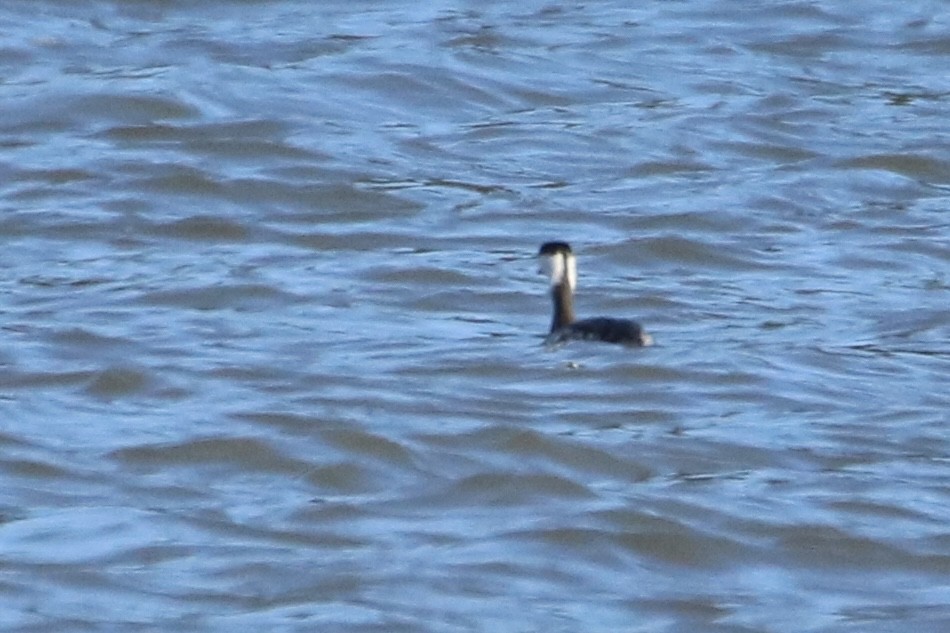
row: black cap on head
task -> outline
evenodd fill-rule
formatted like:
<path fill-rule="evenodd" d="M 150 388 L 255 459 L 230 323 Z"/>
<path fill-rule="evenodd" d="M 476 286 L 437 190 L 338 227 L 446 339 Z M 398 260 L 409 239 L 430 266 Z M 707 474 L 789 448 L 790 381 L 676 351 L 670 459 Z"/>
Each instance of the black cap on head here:
<path fill-rule="evenodd" d="M 538 255 L 550 255 L 561 252 L 572 253 L 571 246 L 567 243 L 562 241 L 550 241 L 552 242 L 547 242 L 541 245 Z"/>

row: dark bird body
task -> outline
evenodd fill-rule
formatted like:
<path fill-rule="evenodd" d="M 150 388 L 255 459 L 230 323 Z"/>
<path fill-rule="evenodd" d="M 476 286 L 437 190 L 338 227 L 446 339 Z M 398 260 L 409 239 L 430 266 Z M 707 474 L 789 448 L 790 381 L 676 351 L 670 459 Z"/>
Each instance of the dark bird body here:
<path fill-rule="evenodd" d="M 562 242 L 547 242 L 541 246 L 538 254 L 542 271 L 548 275 L 551 285 L 551 292 L 554 310 L 550 332 L 547 341 L 551 343 L 559 343 L 571 340 L 590 340 L 634 346 L 643 346 L 652 345 L 653 339 L 637 322 L 627 319 L 600 317 L 576 320 L 573 305 L 573 297 L 576 284 L 576 259 L 568 243 Z"/>

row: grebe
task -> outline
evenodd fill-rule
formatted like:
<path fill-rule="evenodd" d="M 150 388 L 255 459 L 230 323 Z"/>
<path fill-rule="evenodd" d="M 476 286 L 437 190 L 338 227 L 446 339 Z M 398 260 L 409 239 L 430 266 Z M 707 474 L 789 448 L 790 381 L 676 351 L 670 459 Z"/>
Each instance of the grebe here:
<path fill-rule="evenodd" d="M 569 243 L 556 241 L 544 243 L 539 249 L 540 271 L 549 277 L 554 310 L 550 333 L 546 340 L 549 343 L 558 343 L 574 339 L 595 340 L 632 346 L 648 346 L 653 344 L 653 338 L 644 331 L 640 325 L 633 320 L 602 317 L 592 318 L 576 321 L 573 306 L 573 295 L 576 284 L 576 260 Z"/>

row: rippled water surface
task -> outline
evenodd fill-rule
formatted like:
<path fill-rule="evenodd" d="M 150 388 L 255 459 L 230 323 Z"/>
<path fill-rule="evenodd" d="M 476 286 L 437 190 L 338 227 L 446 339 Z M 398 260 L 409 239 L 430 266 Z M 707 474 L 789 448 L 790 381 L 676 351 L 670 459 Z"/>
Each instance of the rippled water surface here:
<path fill-rule="evenodd" d="M 950 220 L 950 20 L 945 2 L 431 2 L 12 2 L 0 5 L 0 622 L 5 631 L 754 631 L 950 631 Z M 580 262 L 579 313 L 637 317 L 654 334 L 658 346 L 637 350 L 590 343 L 543 347 L 551 305 L 532 255 L 548 239 L 571 240 Z"/>

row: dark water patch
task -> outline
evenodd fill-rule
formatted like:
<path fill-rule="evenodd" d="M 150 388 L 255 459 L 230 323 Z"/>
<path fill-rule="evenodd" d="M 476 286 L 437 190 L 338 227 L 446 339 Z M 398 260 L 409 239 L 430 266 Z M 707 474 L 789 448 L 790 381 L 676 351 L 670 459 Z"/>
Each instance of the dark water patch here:
<path fill-rule="evenodd" d="M 24 47 L 5 45 L 0 48 L 0 63 L 8 68 L 21 67 L 25 65 L 33 59 L 32 52 Z"/>
<path fill-rule="evenodd" d="M 666 161 L 652 160 L 639 163 L 628 171 L 627 176 L 635 178 L 645 178 L 708 172 L 713 171 L 714 167 L 708 164 L 696 161 L 692 162 L 681 160 L 672 160 Z"/>
<path fill-rule="evenodd" d="M 106 122 L 121 122 L 125 124 L 150 124 L 160 120 L 174 120 L 194 117 L 198 112 L 177 99 L 150 94 L 133 95 L 105 92 L 92 94 L 78 93 L 60 93 L 56 99 L 41 98 L 36 100 L 28 97 L 29 107 L 16 109 L 16 117 L 9 121 L 6 130 L 23 132 L 41 131 L 45 133 L 72 131 L 78 129 L 94 129 Z"/>
<path fill-rule="evenodd" d="M 117 143 L 130 144 L 151 143 L 160 142 L 174 144 L 180 143 L 190 138 L 191 129 L 166 124 L 150 123 L 151 124 L 128 126 L 115 126 L 99 135 Z"/>
<path fill-rule="evenodd" d="M 133 177 L 132 185 L 135 189 L 163 195 L 198 196 L 217 197 L 223 190 L 223 184 L 214 173 L 204 169 L 176 163 L 167 163 L 163 165 L 150 165 L 146 171 L 140 171 L 137 167 L 131 171 L 139 173 Z"/>
<path fill-rule="evenodd" d="M 40 372 L 30 371 L 14 371 L 4 372 L 6 375 L 0 379 L 0 383 L 7 388 L 22 389 L 53 388 L 71 386 L 87 382 L 92 375 L 91 371 L 44 371 Z"/>
<path fill-rule="evenodd" d="M 80 349 L 96 350 L 100 351 L 104 349 L 117 349 L 126 347 L 129 343 L 125 338 L 105 335 L 82 327 L 72 327 L 52 334 L 51 338 L 59 344 Z"/>
<path fill-rule="evenodd" d="M 235 138 L 221 137 L 213 137 L 206 139 L 196 138 L 188 133 L 193 130 L 187 130 L 186 134 L 188 138 L 187 150 L 191 153 L 202 154 L 226 160 L 239 160 L 243 163 L 257 167 L 266 160 L 285 161 L 309 161 L 324 158 L 321 154 L 292 144 L 284 141 L 277 141 L 267 138 L 248 138 L 241 136 Z"/>
<path fill-rule="evenodd" d="M 931 183 L 947 184 L 950 180 L 950 161 L 918 154 L 875 154 L 848 159 L 838 164 L 841 168 L 877 169 L 891 172 L 908 177 Z"/>
<path fill-rule="evenodd" d="M 541 499 L 550 502 L 562 499 L 582 499 L 590 497 L 591 493 L 587 488 L 567 478 L 549 474 L 509 473 L 490 472 L 467 476 L 456 482 L 445 492 L 445 499 L 451 499 L 455 503 L 461 502 L 466 503 L 489 504 L 494 507 L 536 502 Z"/>
<path fill-rule="evenodd" d="M 270 306 L 294 303 L 301 299 L 289 293 L 281 291 L 269 285 L 259 284 L 217 284 L 212 286 L 195 287 L 187 289 L 150 291 L 143 294 L 139 299 L 143 304 L 157 306 L 171 306 L 202 311 L 210 311 L 231 309 L 251 311 L 266 309 Z"/>
<path fill-rule="evenodd" d="M 99 179 L 100 175 L 94 172 L 81 169 L 67 168 L 54 168 L 52 169 L 46 169 L 24 170 L 18 172 L 12 177 L 19 181 L 32 181 L 45 183 L 51 185 L 61 186 L 69 183 L 90 181 Z"/>
<path fill-rule="evenodd" d="M 167 150 L 177 150 L 196 155 L 205 155 L 225 160 L 233 160 L 260 167 L 270 164 L 272 160 L 304 161 L 320 159 L 326 156 L 280 139 L 291 133 L 289 127 L 278 122 L 262 120 L 253 120 L 244 122 L 175 125 L 152 122 L 148 124 L 116 126 L 99 133 L 95 137 L 109 140 L 126 149 L 136 148 L 143 149 L 160 147 Z"/>
<path fill-rule="evenodd" d="M 111 283 L 111 280 L 107 278 L 83 277 L 76 278 L 67 276 L 33 275 L 19 279 L 19 283 L 28 286 L 47 289 L 79 289 L 93 287 Z"/>
<path fill-rule="evenodd" d="M 245 225 L 227 218 L 221 218 L 216 216 L 198 215 L 149 228 L 147 233 L 175 239 L 217 242 L 222 241 L 227 242 L 244 241 L 249 237 L 249 231 Z"/>
<path fill-rule="evenodd" d="M 648 559 L 656 563 L 691 568 L 712 568 L 733 564 L 743 549 L 736 543 L 710 534 L 702 535 L 697 530 L 663 518 L 644 513 L 625 512 L 615 514 L 610 518 L 613 523 L 622 523 L 614 528 L 609 527 L 609 523 L 596 527 L 574 528 L 544 528 L 508 535 L 522 542 L 539 542 L 556 549 L 571 551 L 582 560 L 591 555 L 614 560 L 612 567 L 622 567 L 621 561 Z M 600 550 L 611 554 L 595 554 Z"/>
<path fill-rule="evenodd" d="M 390 220 L 396 221 L 410 217 L 422 208 L 419 204 L 384 192 L 369 190 L 350 184 L 337 183 L 329 185 L 309 182 L 293 183 L 255 178 L 235 180 L 226 184 L 226 193 L 237 201 L 267 200 L 269 204 L 284 203 L 284 209 L 271 214 L 269 222 L 275 225 L 335 225 L 340 225 Z"/>
<path fill-rule="evenodd" d="M 151 383 L 149 372 L 129 367 L 113 366 L 94 373 L 91 382 L 87 385 L 86 390 L 92 396 L 106 400 L 121 398 L 143 393 Z"/>
<path fill-rule="evenodd" d="M 338 253 L 360 253 L 371 252 L 378 249 L 412 248 L 419 241 L 414 232 L 403 227 L 393 227 L 390 231 L 375 227 L 369 226 L 346 229 L 329 229 L 325 232 L 313 231 L 294 231 L 283 238 L 286 242 L 310 250 L 321 253 L 329 252 Z"/>
<path fill-rule="evenodd" d="M 59 465 L 53 464 L 47 462 L 30 459 L 4 459 L 2 465 L 3 471 L 8 472 L 11 477 L 20 477 L 40 480 L 65 478 L 73 474 L 68 470 Z"/>
<path fill-rule="evenodd" d="M 168 44 L 170 51 L 188 55 L 207 56 L 223 64 L 275 71 L 297 68 L 304 69 L 311 64 L 320 64 L 323 59 L 344 55 L 356 47 L 373 43 L 373 35 L 351 34 L 332 34 L 298 33 L 294 34 L 284 31 L 278 40 L 254 38 L 240 42 L 228 42 L 211 37 L 187 36 L 179 38 Z M 273 33 L 282 29 L 274 24 L 267 32 Z M 302 17 L 287 17 L 292 22 Z"/>
<path fill-rule="evenodd" d="M 111 458 L 137 469 L 145 468 L 152 469 L 189 466 L 200 468 L 220 467 L 227 465 L 236 465 L 242 470 L 271 473 L 301 473 L 307 466 L 281 453 L 266 440 L 255 438 L 229 437 L 209 437 L 191 440 L 187 442 L 155 445 L 148 445 L 119 449 L 111 453 Z"/>
<path fill-rule="evenodd" d="M 431 113 L 451 112 L 456 118 L 466 112 L 476 112 L 479 106 L 504 106 L 512 104 L 499 98 L 499 81 L 491 81 L 493 90 L 479 86 L 480 81 L 468 73 L 450 73 L 441 68 L 424 65 L 398 64 L 388 66 L 385 71 L 364 75 L 358 74 L 335 78 L 349 90 L 365 91 L 371 97 L 367 100 L 371 103 L 376 100 L 390 108 L 395 102 L 407 109 L 422 113 Z"/>
<path fill-rule="evenodd" d="M 940 275 L 939 268 L 950 261 L 950 246 L 935 240 L 941 233 L 940 227 L 930 225 L 887 230 L 885 227 L 881 229 L 881 233 L 908 236 L 901 239 L 889 240 L 886 244 L 888 250 L 900 253 L 922 256 L 933 261 L 929 264 L 935 268 L 935 274 Z M 935 290 L 940 288 L 941 281 L 931 288 Z M 929 283 L 939 278 L 935 277 L 924 283 Z"/>
<path fill-rule="evenodd" d="M 535 464 L 541 470 L 552 470 L 572 479 L 580 479 L 583 472 L 585 476 L 598 475 L 633 482 L 646 480 L 651 474 L 649 469 L 627 454 L 623 447 L 604 443 L 592 445 L 588 440 L 572 436 L 552 436 L 529 429 L 519 430 L 506 427 L 490 427 L 449 439 L 438 436 L 426 437 L 427 442 L 458 454 L 482 451 L 488 459 L 503 459 L 504 455 L 509 455 L 525 466 Z"/>
<path fill-rule="evenodd" d="M 933 530 L 932 534 L 936 536 L 939 530 L 939 522 L 933 517 L 927 513 L 911 508 L 892 503 L 886 503 L 882 500 L 854 498 L 844 498 L 840 499 L 829 499 L 826 503 L 827 508 L 833 512 L 850 515 L 854 521 L 860 523 L 873 531 L 873 526 L 892 521 L 896 521 L 905 525 L 905 530 L 908 535 L 918 531 L 921 526 L 929 525 Z"/>
<path fill-rule="evenodd" d="M 929 569 L 936 573 L 945 573 L 950 567 L 950 557 L 922 557 L 913 555 L 900 546 L 874 539 L 858 537 L 831 526 L 815 525 L 802 525 L 777 529 L 775 533 L 776 545 L 789 560 L 799 565 L 832 567 L 843 570 L 904 569 L 908 571 Z"/>
<path fill-rule="evenodd" d="M 196 109 L 184 103 L 180 99 L 153 94 L 111 94 L 95 93 L 97 94 L 82 95 L 71 103 L 69 111 L 87 121 L 105 120 L 144 124 L 162 120 L 172 120 L 194 118 L 198 113 Z"/>
<path fill-rule="evenodd" d="M 950 38 L 940 35 L 935 35 L 927 37 L 913 37 L 901 43 L 902 47 L 906 47 L 906 50 L 912 50 L 916 53 L 941 57 L 950 53 Z M 946 96 L 946 93 L 940 93 L 940 96 Z"/>
<path fill-rule="evenodd" d="M 683 236 L 663 236 L 648 239 L 641 242 L 639 248 L 654 261 L 664 261 L 676 266 L 696 266 L 704 269 L 715 268 L 733 270 L 755 270 L 761 268 L 756 254 L 735 244 L 723 245 L 715 245 Z"/>
<path fill-rule="evenodd" d="M 307 471 L 305 478 L 318 492 L 318 500 L 325 494 L 339 494 L 350 495 L 375 490 L 384 482 L 384 478 L 378 478 L 365 468 L 353 463 L 337 463 L 313 467 Z"/>
<path fill-rule="evenodd" d="M 317 415 L 274 411 L 236 411 L 231 414 L 235 419 L 248 422 L 254 425 L 260 425 L 265 428 L 277 428 L 282 434 L 297 435 L 308 435 L 313 432 L 314 428 L 328 423 L 323 417 Z"/>
<path fill-rule="evenodd" d="M 320 434 L 328 448 L 332 448 L 352 456 L 372 457 L 373 461 L 380 460 L 403 467 L 409 467 L 414 463 L 412 452 L 400 443 L 383 436 L 364 432 L 355 428 L 349 429 L 335 428 L 323 430 Z"/>
<path fill-rule="evenodd" d="M 382 267 L 368 270 L 365 274 L 366 278 L 376 282 L 438 288 L 453 287 L 461 289 L 470 288 L 475 285 L 488 285 L 492 281 L 464 274 L 446 267 L 442 268 L 421 264 L 413 265 L 410 259 L 404 256 L 395 258 L 393 262 Z M 440 303 L 438 295 L 426 294 L 420 296 L 420 300 L 432 303 Z M 451 290 L 443 294 L 453 294 Z"/>
<path fill-rule="evenodd" d="M 717 144 L 718 148 L 724 152 L 733 152 L 740 156 L 753 159 L 770 161 L 782 165 L 787 165 L 816 158 L 820 155 L 815 152 L 799 148 L 793 145 L 787 145 L 774 143 L 754 142 L 724 142 Z"/>

